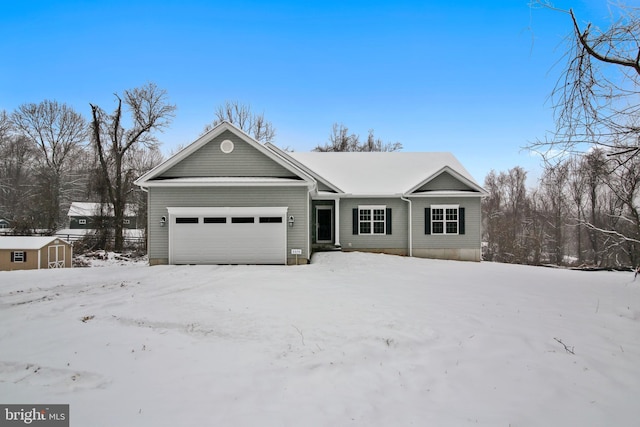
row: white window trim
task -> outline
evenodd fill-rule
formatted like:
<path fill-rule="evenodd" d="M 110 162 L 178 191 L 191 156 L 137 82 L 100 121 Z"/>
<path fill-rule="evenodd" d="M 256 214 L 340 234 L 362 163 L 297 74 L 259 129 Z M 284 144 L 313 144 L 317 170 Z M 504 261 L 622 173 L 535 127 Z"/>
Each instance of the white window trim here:
<path fill-rule="evenodd" d="M 13 262 L 16 263 L 23 263 L 25 262 L 24 257 L 25 259 L 25 251 L 13 251 Z M 16 259 L 18 258 L 18 254 L 20 254 L 19 259 L 20 257 L 20 260 Z"/>
<path fill-rule="evenodd" d="M 358 205 L 358 235 L 386 235 L 386 205 Z M 362 221 L 360 218 L 360 214 L 361 210 L 370 210 L 370 221 Z M 373 210 L 383 210 L 383 220 L 381 221 L 374 221 L 374 217 Z M 361 224 L 364 222 L 368 222 L 370 225 L 370 233 L 363 233 L 361 230 Z M 374 233 L 374 222 L 382 222 L 383 226 L 381 233 Z"/>
<path fill-rule="evenodd" d="M 446 205 L 430 205 L 431 225 L 431 234 L 442 235 L 459 235 L 460 227 L 460 218 L 459 205 L 453 205 L 450 204 Z M 446 209 L 455 209 L 457 213 L 456 216 L 456 221 L 447 221 L 446 216 Z M 443 209 L 443 220 L 434 220 L 435 209 Z M 456 233 L 447 233 L 447 224 L 449 222 L 451 223 L 456 222 Z M 443 232 L 441 233 L 434 231 L 434 223 L 442 223 L 443 227 Z"/>

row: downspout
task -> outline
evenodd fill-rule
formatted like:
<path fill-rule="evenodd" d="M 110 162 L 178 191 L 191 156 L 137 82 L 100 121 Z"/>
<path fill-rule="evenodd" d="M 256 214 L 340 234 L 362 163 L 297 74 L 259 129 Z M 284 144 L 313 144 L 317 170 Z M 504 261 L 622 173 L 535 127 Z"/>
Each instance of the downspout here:
<path fill-rule="evenodd" d="M 413 256 L 412 251 L 412 245 L 413 247 L 412 238 L 412 204 L 411 200 L 406 198 L 402 195 L 401 195 L 400 199 L 408 203 L 408 254 L 410 257 Z"/>

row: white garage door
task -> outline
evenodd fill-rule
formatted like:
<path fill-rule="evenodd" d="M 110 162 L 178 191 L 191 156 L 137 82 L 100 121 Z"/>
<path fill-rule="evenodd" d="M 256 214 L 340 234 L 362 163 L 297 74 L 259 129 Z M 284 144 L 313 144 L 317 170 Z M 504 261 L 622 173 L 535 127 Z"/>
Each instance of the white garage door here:
<path fill-rule="evenodd" d="M 169 216 L 169 264 L 286 264 L 286 252 L 287 232 L 286 207 L 216 208 L 168 208 Z"/>

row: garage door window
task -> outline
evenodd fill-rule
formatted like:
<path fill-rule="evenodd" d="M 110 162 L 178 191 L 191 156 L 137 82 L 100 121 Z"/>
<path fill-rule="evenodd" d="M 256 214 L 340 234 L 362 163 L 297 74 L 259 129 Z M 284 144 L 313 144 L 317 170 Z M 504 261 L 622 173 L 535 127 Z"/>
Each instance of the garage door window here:
<path fill-rule="evenodd" d="M 253 217 L 232 217 L 232 223 L 253 223 L 255 222 L 255 218 Z"/>
<path fill-rule="evenodd" d="M 206 217 L 202 220 L 206 224 L 224 224 L 227 222 L 227 218 L 225 217 Z"/>
<path fill-rule="evenodd" d="M 281 223 L 283 222 L 283 218 L 281 217 L 260 217 L 259 220 L 260 223 Z"/>
<path fill-rule="evenodd" d="M 176 224 L 198 224 L 199 222 L 199 218 L 195 217 L 177 217 L 176 220 Z"/>

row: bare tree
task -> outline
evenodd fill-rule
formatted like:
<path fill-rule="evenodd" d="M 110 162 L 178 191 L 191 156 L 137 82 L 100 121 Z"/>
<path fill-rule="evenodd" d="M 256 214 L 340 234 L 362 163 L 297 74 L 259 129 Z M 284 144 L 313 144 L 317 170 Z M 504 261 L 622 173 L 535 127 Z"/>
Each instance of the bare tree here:
<path fill-rule="evenodd" d="M 541 183 L 542 194 L 538 196 L 543 198 L 546 204 L 545 209 L 545 215 L 547 224 L 552 233 L 547 240 L 548 242 L 548 250 L 550 261 L 558 265 L 562 264 L 564 260 L 565 250 L 565 237 L 564 230 L 567 224 L 567 213 L 566 190 L 568 186 L 569 166 L 569 162 L 562 162 L 557 164 L 546 164 Z"/>
<path fill-rule="evenodd" d="M 487 244 L 488 259 L 501 262 L 520 263 L 528 263 L 533 262 L 532 254 L 535 240 L 531 240 L 536 236 L 531 210 L 531 205 L 525 185 L 527 172 L 520 167 L 515 167 L 506 172 L 501 172 L 497 174 L 492 170 L 485 179 L 485 187 L 490 195 L 482 201 L 483 215 L 485 219 L 485 240 Z"/>
<path fill-rule="evenodd" d="M 54 230 L 61 223 L 61 200 L 62 194 L 71 183 L 66 173 L 71 165 L 73 157 L 81 151 L 87 135 L 86 120 L 69 106 L 53 101 L 46 100 L 38 104 L 24 104 L 11 114 L 11 120 L 15 130 L 33 144 L 39 166 L 37 172 L 40 196 L 37 201 L 41 204 L 41 211 L 45 216 L 45 227 L 50 230 Z"/>
<path fill-rule="evenodd" d="M 7 111 L 2 110 L 1 112 L 0 110 L 0 140 L 2 140 L 8 137 L 9 135 L 10 130 L 12 129 L 12 125 L 9 116 L 6 112 Z"/>
<path fill-rule="evenodd" d="M 124 245 L 123 232 L 123 224 L 125 208 L 130 194 L 133 190 L 133 182 L 136 177 L 135 171 L 128 166 L 127 162 L 130 151 L 142 147 L 154 147 L 158 142 L 153 132 L 161 131 L 168 126 L 174 115 L 176 107 L 168 103 L 166 91 L 158 88 L 153 82 L 147 85 L 124 92 L 124 102 L 130 113 L 130 126 L 128 130 L 124 128 L 122 107 L 123 101 L 119 95 L 115 94 L 117 106 L 112 114 L 107 114 L 98 105 L 91 104 L 92 116 L 91 128 L 93 145 L 97 153 L 99 167 L 107 195 L 107 200 L 113 205 L 114 219 L 114 247 L 115 251 L 121 251 Z"/>
<path fill-rule="evenodd" d="M 30 214 L 29 210 L 32 205 L 32 199 L 33 193 L 32 189 L 31 174 L 33 155 L 32 145 L 24 137 L 12 134 L 12 125 L 6 112 L 2 111 L 0 115 L 0 218 L 11 220 L 15 226 L 16 222 L 25 223 Z M 31 228 L 35 226 L 34 222 L 29 220 Z"/>
<path fill-rule="evenodd" d="M 567 191 L 572 205 L 569 211 L 572 212 L 576 220 L 576 224 L 569 224 L 575 231 L 575 240 L 577 261 L 580 265 L 584 262 L 584 257 L 582 240 L 584 217 L 587 183 L 583 175 L 581 165 L 581 156 L 572 156 L 567 161 L 568 166 Z"/>
<path fill-rule="evenodd" d="M 617 5 L 609 27 L 602 29 L 591 23 L 581 26 L 573 10 L 562 10 L 555 8 L 549 1 L 535 0 L 532 5 L 552 9 L 567 14 L 570 19 L 571 29 L 568 48 L 565 54 L 566 66 L 552 93 L 556 118 L 556 130 L 551 141 L 538 141 L 530 146 L 535 149 L 559 148 L 563 151 L 582 151 L 594 144 L 604 148 L 609 156 L 628 158 L 637 155 L 640 149 L 640 126 L 636 120 L 640 115 L 640 105 L 637 101 L 640 90 L 640 8 Z"/>
<path fill-rule="evenodd" d="M 204 127 L 204 134 L 219 124 L 225 121 L 235 125 L 261 143 L 270 143 L 274 141 L 276 132 L 271 122 L 265 119 L 264 113 L 258 114 L 253 112 L 250 105 L 241 104 L 237 101 L 226 101 L 224 105 L 218 106 L 214 113 L 215 115 L 213 122 Z"/>
<path fill-rule="evenodd" d="M 387 152 L 398 151 L 402 149 L 402 144 L 398 142 L 390 143 L 385 143 L 379 138 L 375 138 L 373 129 L 369 130 L 368 136 L 366 141 L 360 143 L 360 138 L 358 134 L 349 133 L 349 129 L 343 124 L 334 123 L 332 127 L 332 131 L 329 137 L 329 141 L 325 144 L 316 146 L 313 151 L 326 152 L 371 152 L 378 151 Z"/>

